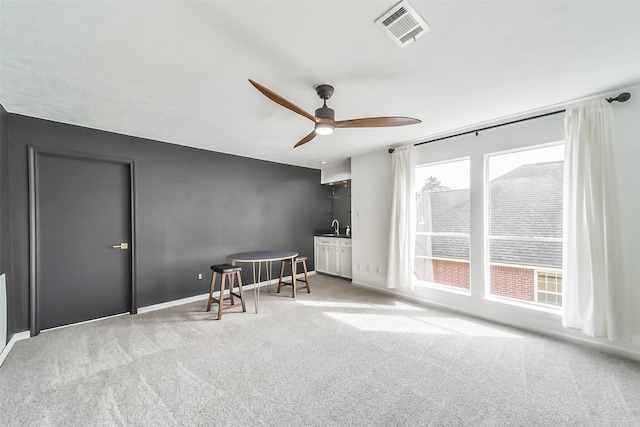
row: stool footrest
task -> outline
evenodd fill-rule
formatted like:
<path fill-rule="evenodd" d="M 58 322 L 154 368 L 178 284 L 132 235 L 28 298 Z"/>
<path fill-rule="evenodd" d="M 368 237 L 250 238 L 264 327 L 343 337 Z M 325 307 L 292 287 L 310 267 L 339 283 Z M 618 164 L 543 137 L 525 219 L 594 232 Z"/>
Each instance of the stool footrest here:
<path fill-rule="evenodd" d="M 293 283 L 289 282 L 279 282 L 279 287 L 282 286 L 293 286 Z M 306 285 L 298 286 L 296 289 L 298 290 L 307 289 L 307 285 L 305 284 Z M 299 281 L 307 283 L 303 280 L 296 280 Z"/>

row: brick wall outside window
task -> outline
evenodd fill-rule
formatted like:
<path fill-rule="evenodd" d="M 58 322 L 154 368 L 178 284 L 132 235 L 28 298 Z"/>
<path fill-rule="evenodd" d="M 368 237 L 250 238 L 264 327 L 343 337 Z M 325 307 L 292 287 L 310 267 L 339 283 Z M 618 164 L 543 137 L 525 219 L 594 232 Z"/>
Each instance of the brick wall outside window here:
<path fill-rule="evenodd" d="M 514 298 L 527 301 L 535 301 L 534 293 L 535 291 L 534 276 L 534 270 L 530 269 L 491 265 L 491 294 L 499 296 Z"/>
<path fill-rule="evenodd" d="M 535 291 L 534 270 L 530 269 L 514 267 L 491 265 L 491 293 L 494 295 L 529 301 L 535 301 Z M 469 289 L 470 285 L 469 272 L 469 263 L 446 260 L 431 260 L 423 258 L 416 258 L 415 263 L 415 274 L 421 280 L 427 280 L 426 273 L 429 269 L 429 263 L 432 263 L 433 269 L 433 282 L 439 284 L 447 285 L 460 288 Z"/>
<path fill-rule="evenodd" d="M 433 271 L 433 282 L 439 284 L 447 285 L 465 289 L 469 289 L 470 285 L 469 272 L 469 263 L 449 260 L 433 260 L 422 258 L 416 258 L 414 271 L 417 277 L 421 280 L 428 280 L 426 276 L 429 269 L 429 264 L 432 263 Z"/>
<path fill-rule="evenodd" d="M 443 260 L 434 260 L 434 276 L 435 282 L 452 286 L 469 289 L 470 285 L 469 272 L 469 263 Z"/>

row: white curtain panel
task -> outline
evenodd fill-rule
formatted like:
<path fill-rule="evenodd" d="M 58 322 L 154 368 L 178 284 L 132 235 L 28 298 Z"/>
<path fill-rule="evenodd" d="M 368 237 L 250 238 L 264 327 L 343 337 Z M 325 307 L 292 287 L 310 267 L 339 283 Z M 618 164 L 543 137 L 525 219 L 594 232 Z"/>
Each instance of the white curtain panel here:
<path fill-rule="evenodd" d="M 629 281 L 625 279 L 624 255 L 620 231 L 618 227 L 620 214 L 617 199 L 616 171 L 613 153 L 613 118 L 612 107 L 604 100 L 567 109 L 565 120 L 565 191 L 563 268 L 564 272 L 562 322 L 565 327 L 578 329 L 590 336 L 607 338 L 614 341 L 631 339 L 629 323 L 633 317 L 628 292 Z"/>
<path fill-rule="evenodd" d="M 393 191 L 390 231 L 387 282 L 387 288 L 413 289 L 415 242 L 415 219 L 414 162 L 412 153 L 413 145 L 396 148 L 392 155 Z"/>

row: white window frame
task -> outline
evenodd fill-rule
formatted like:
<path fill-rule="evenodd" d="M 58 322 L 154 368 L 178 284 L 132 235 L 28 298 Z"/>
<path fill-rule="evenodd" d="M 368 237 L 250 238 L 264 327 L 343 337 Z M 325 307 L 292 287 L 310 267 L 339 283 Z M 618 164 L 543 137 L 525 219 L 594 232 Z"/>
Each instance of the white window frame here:
<path fill-rule="evenodd" d="M 463 288 L 451 285 L 421 280 L 414 277 L 414 286 L 418 288 L 433 288 L 456 293 L 471 294 L 471 276 L 470 272 L 471 264 L 471 260 L 466 260 L 450 258 L 435 257 L 419 256 L 415 255 L 415 258 L 430 259 L 431 261 L 440 260 L 464 263 L 469 264 L 469 288 Z M 468 162 L 470 169 L 471 165 L 471 159 L 469 155 L 461 157 L 438 161 L 418 164 L 414 165 L 414 174 L 417 169 L 425 167 L 434 166 L 464 161 Z M 471 251 L 471 232 L 467 233 L 449 232 L 421 232 L 415 231 L 416 239 L 419 235 L 430 236 L 459 237 L 467 237 L 469 244 L 469 254 Z M 424 224 L 423 218 L 419 218 L 417 222 L 420 224 Z M 471 182 L 469 182 L 469 193 L 471 190 Z M 471 211 L 469 215 L 471 220 Z"/>
<path fill-rule="evenodd" d="M 561 310 L 561 306 L 556 306 L 544 303 L 539 303 L 537 299 L 537 271 L 542 270 L 554 270 L 551 268 L 533 268 L 534 280 L 534 301 L 528 301 L 491 294 L 491 273 L 490 246 L 491 240 L 508 240 L 548 242 L 558 242 L 563 243 L 563 238 L 543 237 L 509 236 L 490 236 L 491 225 L 490 206 L 490 180 L 489 159 L 494 156 L 509 154 L 550 147 L 564 145 L 564 140 L 550 142 L 539 144 L 526 145 L 511 149 L 485 153 L 483 157 L 484 173 L 484 181 L 483 185 L 484 193 L 484 274 L 483 291 L 485 299 L 490 299 L 508 303 L 513 303 L 527 305 L 536 308 L 556 310 Z"/>
<path fill-rule="evenodd" d="M 544 303 L 539 302 L 539 293 L 542 293 L 552 295 L 560 295 L 562 298 L 562 292 L 558 292 L 540 291 L 539 286 L 539 273 L 552 274 L 556 275 L 560 275 L 561 280 L 563 278 L 563 274 L 562 269 L 546 268 L 537 268 L 534 270 L 535 300 L 536 303 L 544 305 L 545 307 L 556 308 L 560 310 L 562 306 L 552 304 Z"/>

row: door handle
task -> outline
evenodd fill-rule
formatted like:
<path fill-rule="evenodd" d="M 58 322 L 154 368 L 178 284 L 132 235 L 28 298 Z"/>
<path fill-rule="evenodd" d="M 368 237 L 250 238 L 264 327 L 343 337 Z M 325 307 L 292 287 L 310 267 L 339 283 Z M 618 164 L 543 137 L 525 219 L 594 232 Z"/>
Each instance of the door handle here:
<path fill-rule="evenodd" d="M 125 242 L 118 245 L 114 245 L 113 248 L 124 250 L 129 249 L 129 244 L 126 242 Z"/>

